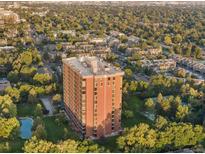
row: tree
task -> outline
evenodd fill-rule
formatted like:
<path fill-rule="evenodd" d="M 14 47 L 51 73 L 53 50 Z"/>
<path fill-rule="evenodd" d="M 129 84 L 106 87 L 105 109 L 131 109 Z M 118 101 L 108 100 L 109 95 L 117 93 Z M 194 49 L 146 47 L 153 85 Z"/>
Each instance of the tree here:
<path fill-rule="evenodd" d="M 39 124 L 36 128 L 33 134 L 35 136 L 40 139 L 46 139 L 47 135 L 45 128 L 46 127 L 42 124 Z"/>
<path fill-rule="evenodd" d="M 129 110 L 125 110 L 123 113 L 126 118 L 133 118 L 134 116 L 134 115 L 133 111 Z"/>
<path fill-rule="evenodd" d="M 180 120 L 181 120 L 186 116 L 187 116 L 189 111 L 188 106 L 184 106 L 180 105 L 177 107 L 176 118 Z"/>
<path fill-rule="evenodd" d="M 0 151 L 3 153 L 8 153 L 10 149 L 9 143 L 7 142 L 4 142 L 0 143 Z"/>
<path fill-rule="evenodd" d="M 18 89 L 10 87 L 9 87 L 5 89 L 6 94 L 7 94 L 11 97 L 13 102 L 16 103 L 20 101 L 20 93 Z"/>
<path fill-rule="evenodd" d="M 178 35 L 175 35 L 174 39 L 174 43 L 181 43 L 182 39 L 182 36 L 180 34 L 176 34 Z"/>
<path fill-rule="evenodd" d="M 48 153 L 55 152 L 56 150 L 56 145 L 55 145 L 51 142 L 45 140 L 37 139 L 36 135 L 35 137 L 34 135 L 30 140 L 26 141 L 23 148 L 24 152 L 29 153 Z"/>
<path fill-rule="evenodd" d="M 167 35 L 164 37 L 164 42 L 166 45 L 170 45 L 172 42 L 171 37 Z"/>
<path fill-rule="evenodd" d="M 205 135 L 203 131 L 203 127 L 198 125 L 194 126 L 188 123 L 171 123 L 161 131 L 160 130 L 158 135 L 159 135 L 158 139 L 159 139 L 156 145 L 157 148 L 162 149 L 166 148 L 166 146 L 170 145 L 171 150 L 186 147 L 184 146 L 188 146 L 195 145 L 201 141 L 205 138 Z"/>
<path fill-rule="evenodd" d="M 57 44 L 56 47 L 57 51 L 63 50 L 62 49 L 62 44 L 58 43 L 60 44 Z"/>
<path fill-rule="evenodd" d="M 20 71 L 21 79 L 27 81 L 27 82 L 30 81 L 30 80 L 34 75 L 37 71 L 37 68 L 35 67 L 27 66 L 23 66 Z"/>
<path fill-rule="evenodd" d="M 135 92 L 137 88 L 137 82 L 135 81 L 131 81 L 129 88 L 129 89 L 131 92 Z"/>
<path fill-rule="evenodd" d="M 159 93 L 157 97 L 157 102 L 160 103 L 163 101 L 163 97 L 161 93 Z"/>
<path fill-rule="evenodd" d="M 165 99 L 160 103 L 160 105 L 163 111 L 167 112 L 170 108 L 170 104 L 169 100 Z"/>
<path fill-rule="evenodd" d="M 155 130 L 150 128 L 149 125 L 142 123 L 138 125 L 133 127 L 130 129 L 126 129 L 124 134 L 117 139 L 117 143 L 120 149 L 124 151 L 122 152 L 151 152 L 155 146 L 155 145 L 157 138 L 157 134 Z"/>
<path fill-rule="evenodd" d="M 14 104 L 13 103 L 10 96 L 8 95 L 3 95 L 5 96 L 0 96 L 0 117 L 7 117 L 5 118 L 15 117 L 17 113 L 16 105 Z"/>
<path fill-rule="evenodd" d="M 18 82 L 19 78 L 19 74 L 17 70 L 13 70 L 15 71 L 10 71 L 7 76 L 7 77 L 10 82 L 14 82 L 14 83 Z"/>
<path fill-rule="evenodd" d="M 16 134 L 20 126 L 19 121 L 15 118 L 16 117 L 7 119 L 5 118 L 1 118 L 0 116 L 0 131 L 1 129 L 0 134 L 0 138 L 2 138 L 6 139 L 10 138 L 15 134 Z"/>
<path fill-rule="evenodd" d="M 131 75 L 133 74 L 131 69 L 128 68 L 124 70 L 126 75 L 129 77 L 133 76 Z"/>
<path fill-rule="evenodd" d="M 155 121 L 155 127 L 159 129 L 161 129 L 162 128 L 168 124 L 168 122 L 165 118 L 161 116 L 157 116 L 156 120 Z"/>
<path fill-rule="evenodd" d="M 68 129 L 66 128 L 64 128 L 63 133 L 64 131 L 63 135 L 64 133 L 64 138 L 65 140 L 68 136 Z"/>
<path fill-rule="evenodd" d="M 62 98 L 60 94 L 55 94 L 57 95 L 54 95 L 52 99 L 54 104 L 57 104 L 61 102 Z"/>
<path fill-rule="evenodd" d="M 97 144 L 92 143 L 94 142 L 87 140 L 83 140 L 85 141 L 80 142 L 78 146 L 78 152 L 81 153 L 100 153 L 105 152 L 105 151 L 104 147 L 101 147 Z"/>
<path fill-rule="evenodd" d="M 28 51 L 24 52 L 20 55 L 20 62 L 23 64 L 29 65 L 32 64 L 33 59 L 32 56 L 32 52 Z"/>
<path fill-rule="evenodd" d="M 35 110 L 34 114 L 35 112 L 35 116 L 37 116 L 42 117 L 43 115 L 42 109 L 42 105 L 38 103 L 35 109 Z"/>
<path fill-rule="evenodd" d="M 175 45 L 174 48 L 174 50 L 176 54 L 180 54 L 181 56 L 182 52 L 182 49 L 180 45 Z"/>
<path fill-rule="evenodd" d="M 43 84 L 44 85 L 50 83 L 50 82 L 52 78 L 49 74 L 39 74 L 37 73 L 33 78 L 33 80 L 37 83 Z"/>
<path fill-rule="evenodd" d="M 35 90 L 33 89 L 32 88 L 29 92 L 28 98 L 28 102 L 32 103 L 36 103 L 38 101 L 37 96 L 37 94 Z"/>
<path fill-rule="evenodd" d="M 202 55 L 201 53 L 201 49 L 198 47 L 196 47 L 194 51 L 194 57 L 198 59 L 200 59 Z"/>
<path fill-rule="evenodd" d="M 176 73 L 177 77 L 185 78 L 186 76 L 186 70 L 184 69 L 179 69 L 179 71 L 178 69 Z"/>
<path fill-rule="evenodd" d="M 152 98 L 148 98 L 150 99 L 147 99 L 145 103 L 145 107 L 148 109 L 153 109 L 154 105 L 154 100 L 153 102 Z"/>
<path fill-rule="evenodd" d="M 191 55 L 192 50 L 192 46 L 191 45 L 187 45 L 189 46 L 183 50 L 186 50 L 184 52 L 185 56 L 190 57 Z"/>
<path fill-rule="evenodd" d="M 78 151 L 77 147 L 78 149 L 78 142 L 77 142 L 73 140 L 69 139 L 67 140 L 66 140 L 62 142 L 61 142 L 56 146 L 57 148 L 57 152 L 60 153 L 77 153 Z"/>

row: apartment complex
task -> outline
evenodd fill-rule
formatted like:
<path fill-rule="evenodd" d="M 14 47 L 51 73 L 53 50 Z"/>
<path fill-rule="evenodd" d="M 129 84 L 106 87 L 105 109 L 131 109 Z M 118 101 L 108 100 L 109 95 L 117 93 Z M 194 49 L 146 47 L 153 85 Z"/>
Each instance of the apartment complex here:
<path fill-rule="evenodd" d="M 178 65 L 181 65 L 191 69 L 192 70 L 196 72 L 202 74 L 200 75 L 204 75 L 205 73 L 205 64 L 199 62 L 190 58 L 183 57 L 179 55 L 173 55 L 172 57 L 176 62 Z"/>
<path fill-rule="evenodd" d="M 0 26 L 6 24 L 14 24 L 18 22 L 19 22 L 19 16 L 15 13 L 14 12 L 5 10 L 0 8 Z"/>
<path fill-rule="evenodd" d="M 132 47 L 134 48 L 127 48 L 126 50 L 126 54 L 129 56 L 133 56 L 135 54 L 139 54 L 141 56 L 156 56 L 162 54 L 162 49 L 160 48 L 151 48 L 153 47 L 148 48 L 145 50 L 141 50 L 141 49 L 137 47 Z"/>
<path fill-rule="evenodd" d="M 110 135 L 115 134 L 121 130 L 121 113 L 122 91 L 122 80 L 124 73 L 120 69 L 116 68 L 96 57 L 79 57 L 81 58 L 71 57 L 73 58 L 63 59 L 63 72 L 64 95 L 64 100 L 66 111 L 75 126 L 76 130 L 79 131 L 84 138 L 93 138 L 105 137 Z"/>
<path fill-rule="evenodd" d="M 70 54 L 78 56 L 96 56 L 105 58 L 107 55 L 111 53 L 111 50 L 107 45 L 105 40 L 101 38 L 94 38 L 87 41 L 77 42 L 73 44 L 69 43 L 62 43 L 63 50 L 65 51 L 69 51 L 69 55 Z"/>
<path fill-rule="evenodd" d="M 165 72 L 170 70 L 174 70 L 176 67 L 176 62 L 172 59 L 160 59 L 156 60 L 141 60 L 142 66 L 144 69 L 145 67 L 150 69 L 153 70 L 153 71 L 158 73 L 159 72 Z"/>

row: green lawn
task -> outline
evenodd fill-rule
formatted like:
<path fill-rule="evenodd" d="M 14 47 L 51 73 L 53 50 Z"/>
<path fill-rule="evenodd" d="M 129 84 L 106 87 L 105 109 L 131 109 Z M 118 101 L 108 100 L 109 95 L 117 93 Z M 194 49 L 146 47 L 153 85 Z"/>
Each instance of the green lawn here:
<path fill-rule="evenodd" d="M 9 141 L 10 148 L 11 148 L 9 152 L 12 152 L 13 154 L 13 152 L 17 153 L 21 152 L 22 154 L 23 150 L 22 149 L 26 140 L 25 140 L 18 138 L 16 139 L 12 140 L 14 141 Z"/>
<path fill-rule="evenodd" d="M 130 96 L 126 101 L 128 105 L 128 110 L 129 110 L 133 111 L 134 115 L 134 117 L 130 118 L 128 118 L 122 117 L 122 126 L 123 128 L 130 127 L 131 127 L 142 122 L 150 124 L 153 122 L 139 112 L 141 112 L 145 111 L 144 110 L 144 101 L 140 99 L 136 96 Z"/>
<path fill-rule="evenodd" d="M 0 153 L 2 152 L 17 153 L 21 153 L 23 152 L 22 148 L 24 144 L 25 140 L 21 139 L 18 135 L 12 139 L 0 139 L 0 148 Z M 1 148 L 3 148 L 3 151 L 1 151 L 2 150 Z M 6 146 L 7 144 L 8 146 L 8 147 Z"/>
<path fill-rule="evenodd" d="M 117 145 L 118 146 L 116 142 L 117 142 L 117 138 L 120 136 L 111 136 L 113 137 L 109 137 L 105 138 L 96 140 L 94 142 L 104 147 L 105 147 L 105 148 L 110 150 L 110 152 L 114 152 L 115 153 L 120 152 L 116 149 L 118 149 Z"/>
<path fill-rule="evenodd" d="M 37 103 L 21 103 L 17 104 L 17 116 L 20 117 L 29 117 L 34 116 L 34 113 Z M 43 108 L 43 105 L 42 106 Z"/>
<path fill-rule="evenodd" d="M 54 117 L 44 117 L 43 120 L 44 123 L 46 128 L 47 135 L 47 139 L 50 141 L 55 142 L 65 139 L 64 136 L 64 128 L 67 128 L 68 130 L 68 134 L 66 138 L 74 139 L 78 139 L 78 137 L 76 133 L 70 128 L 69 123 L 66 124 L 62 123 L 60 125 L 55 121 L 56 117 L 52 116 Z"/>

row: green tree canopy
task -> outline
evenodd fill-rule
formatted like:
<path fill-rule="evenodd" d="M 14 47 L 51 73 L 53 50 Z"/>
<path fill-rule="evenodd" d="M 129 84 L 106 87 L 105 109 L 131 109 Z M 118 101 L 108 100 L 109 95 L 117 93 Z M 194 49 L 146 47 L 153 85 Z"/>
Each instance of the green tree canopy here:
<path fill-rule="evenodd" d="M 20 126 L 19 121 L 15 118 L 16 117 L 7 119 L 5 118 L 1 118 L 0 116 L 0 131 L 1 129 L 0 134 L 0 138 L 8 139 L 8 138 L 12 137 L 12 135 L 16 134 Z"/>
<path fill-rule="evenodd" d="M 17 105 L 13 104 L 11 97 L 8 95 L 3 95 L 5 96 L 0 96 L 0 117 L 5 117 L 7 118 L 16 116 L 17 112 L 16 106 Z"/>

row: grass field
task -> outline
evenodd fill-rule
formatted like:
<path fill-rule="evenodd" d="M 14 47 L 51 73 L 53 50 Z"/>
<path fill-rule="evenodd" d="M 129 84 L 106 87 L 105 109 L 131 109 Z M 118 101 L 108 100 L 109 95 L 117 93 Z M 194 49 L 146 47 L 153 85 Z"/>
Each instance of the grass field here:
<path fill-rule="evenodd" d="M 34 112 L 37 105 L 37 103 L 20 103 L 18 104 L 17 105 L 17 116 L 20 117 L 30 117 L 34 116 Z M 43 106 L 41 103 L 42 106 L 43 108 Z M 40 103 L 42 102 L 38 102 Z"/>
<path fill-rule="evenodd" d="M 0 153 L 2 152 L 9 153 L 7 152 L 12 153 L 21 153 L 24 151 L 22 150 L 25 140 L 21 139 L 18 135 L 13 138 L 9 139 L 0 139 Z"/>
<path fill-rule="evenodd" d="M 128 105 L 128 110 L 129 110 L 133 111 L 134 115 L 132 118 L 128 118 L 122 117 L 122 126 L 123 128 L 130 127 L 131 127 L 142 122 L 150 124 L 153 122 L 151 121 L 146 117 L 139 112 L 141 112 L 145 111 L 144 110 L 144 101 L 140 99 L 136 96 L 130 96 L 126 101 Z"/>
<path fill-rule="evenodd" d="M 19 153 L 24 151 L 22 149 L 24 144 L 26 140 L 24 140 L 20 138 L 17 138 L 11 141 L 9 141 L 10 148 L 9 152 L 15 153 Z"/>
<path fill-rule="evenodd" d="M 52 116 L 54 117 L 45 117 L 43 118 L 43 122 L 44 122 L 47 134 L 47 140 L 54 142 L 56 142 L 64 139 L 68 138 L 73 139 L 78 139 L 78 137 L 77 133 L 76 133 L 70 128 L 69 123 L 63 124 L 65 123 L 60 123 L 60 124 L 55 121 L 55 120 L 57 117 Z M 66 137 L 66 138 L 65 137 L 64 131 L 65 127 L 68 131 L 68 133 Z"/>
<path fill-rule="evenodd" d="M 117 140 L 117 138 L 120 136 L 111 136 L 113 137 L 109 137 L 97 140 L 94 142 L 96 143 L 104 147 L 105 147 L 105 148 L 110 150 L 110 152 L 114 152 L 115 153 L 120 152 L 116 149 L 118 149 Z"/>

